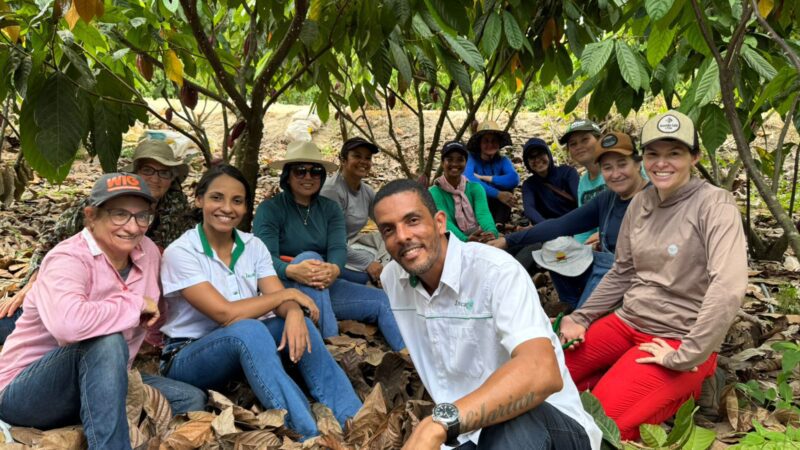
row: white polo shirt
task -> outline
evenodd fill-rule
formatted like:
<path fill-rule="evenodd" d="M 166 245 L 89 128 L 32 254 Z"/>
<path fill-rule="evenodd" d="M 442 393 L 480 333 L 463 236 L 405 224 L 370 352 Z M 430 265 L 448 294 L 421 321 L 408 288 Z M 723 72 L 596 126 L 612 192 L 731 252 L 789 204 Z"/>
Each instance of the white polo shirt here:
<path fill-rule="evenodd" d="M 168 303 L 167 322 L 159 329 L 166 335 L 173 338 L 183 337 L 190 338 L 199 338 L 218 328 L 219 324 L 192 306 L 181 294 L 182 289 L 208 281 L 224 297 L 231 302 L 259 295 L 258 280 L 265 277 L 276 275 L 269 251 L 262 241 L 250 233 L 235 231 L 235 243 L 230 266 L 225 265 L 208 243 L 199 223 L 195 228 L 189 230 L 167 247 L 162 257 L 161 274 L 163 293 Z"/>
<path fill-rule="evenodd" d="M 453 402 L 476 390 L 489 376 L 510 359 L 510 355 L 517 345 L 534 338 L 551 339 L 563 380 L 563 390 L 548 397 L 546 401 L 582 425 L 590 438 L 592 449 L 600 449 L 602 433 L 582 406 L 578 391 L 565 365 L 563 351 L 548 318 L 541 307 L 537 292 L 529 276 L 518 262 L 504 251 L 480 243 L 465 243 L 450 237 L 441 281 L 433 294 L 429 295 L 416 277 L 412 277 L 394 260 L 382 272 L 381 279 L 400 330 L 422 382 L 436 403 Z M 469 440 L 477 444 L 480 430 L 460 436 L 461 444 Z"/>

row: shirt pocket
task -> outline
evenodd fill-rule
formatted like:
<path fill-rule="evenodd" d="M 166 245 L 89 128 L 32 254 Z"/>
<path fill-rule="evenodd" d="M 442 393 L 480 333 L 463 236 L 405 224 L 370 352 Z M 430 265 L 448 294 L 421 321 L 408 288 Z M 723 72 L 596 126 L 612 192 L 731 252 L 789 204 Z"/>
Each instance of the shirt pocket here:
<path fill-rule="evenodd" d="M 462 327 L 455 326 L 450 329 L 451 338 L 442 344 L 444 366 L 448 372 L 472 378 L 478 378 L 483 374 L 484 366 L 483 362 L 479 353 L 479 337 L 473 328 L 469 327 Z"/>

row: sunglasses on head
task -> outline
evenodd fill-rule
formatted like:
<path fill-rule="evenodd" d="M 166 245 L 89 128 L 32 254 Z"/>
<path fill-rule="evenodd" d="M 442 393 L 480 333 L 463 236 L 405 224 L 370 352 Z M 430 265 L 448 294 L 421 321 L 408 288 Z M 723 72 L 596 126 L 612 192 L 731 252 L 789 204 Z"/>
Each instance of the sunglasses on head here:
<path fill-rule="evenodd" d="M 306 174 L 310 174 L 312 178 L 319 178 L 325 173 L 325 169 L 322 166 L 314 165 L 312 166 L 292 166 L 291 171 L 292 175 L 297 178 L 305 178 Z"/>

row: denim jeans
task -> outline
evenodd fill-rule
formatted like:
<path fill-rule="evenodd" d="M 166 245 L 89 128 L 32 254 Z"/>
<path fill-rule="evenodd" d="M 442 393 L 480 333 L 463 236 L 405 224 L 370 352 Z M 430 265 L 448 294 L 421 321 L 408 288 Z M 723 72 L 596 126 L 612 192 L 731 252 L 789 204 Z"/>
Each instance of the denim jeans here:
<path fill-rule="evenodd" d="M 87 340 L 52 350 L 21 372 L 0 394 L 0 418 L 13 425 L 46 429 L 82 423 L 89 447 L 93 449 L 130 449 L 130 445 L 126 411 L 128 346 L 120 333 Z M 143 374 L 143 380 L 161 391 L 167 398 L 176 413 L 192 409 L 202 409 L 206 402 L 205 395 L 196 388 L 170 380 Z"/>
<path fill-rule="evenodd" d="M 370 277 L 368 273 L 345 268 L 342 272 L 340 276 L 343 279 L 355 283 L 365 285 L 370 281 Z"/>
<path fill-rule="evenodd" d="M 459 446 L 456 450 L 505 450 L 509 449 L 520 450 L 591 450 L 590 440 L 582 426 L 576 421 L 548 403 L 544 402 L 528 412 L 508 421 L 484 428 L 481 432 L 478 445 L 468 442 Z"/>
<path fill-rule="evenodd" d="M 277 317 L 262 321 L 254 319 L 241 320 L 225 327 L 221 327 L 187 345 L 182 341 L 168 340 L 163 352 L 168 353 L 176 346 L 185 345 L 173 358 L 165 376 L 194 385 L 202 389 L 220 389 L 231 379 L 243 373 L 255 395 L 265 408 L 288 410 L 287 425 L 307 439 L 319 434 L 310 406 L 303 392 L 284 370 L 282 358 L 276 347 L 281 339 L 285 323 L 283 318 Z M 318 331 L 310 320 L 306 318 L 312 350 L 303 354 L 297 366 L 313 398 L 329 407 L 343 427 L 346 419 L 355 415 L 361 407 L 361 403 L 345 374 L 327 350 Z M 282 351 L 284 356 L 289 354 L 287 348 Z"/>
<path fill-rule="evenodd" d="M 320 310 L 319 326 L 323 338 L 339 335 L 337 320 L 353 320 L 368 323 L 375 323 L 378 327 L 392 350 L 397 351 L 404 349 L 405 345 L 394 317 L 392 313 L 387 295 L 383 290 L 351 282 L 340 277 L 327 289 L 321 290 L 290 280 L 285 282 L 286 287 L 295 287 L 313 299 Z M 324 260 L 321 256 L 314 252 L 304 252 L 295 257 L 291 263 L 298 263 L 308 259 Z"/>
<path fill-rule="evenodd" d="M 584 301 L 583 292 L 592 273 L 592 264 L 584 272 L 577 276 L 573 277 L 562 275 L 554 271 L 550 271 L 551 279 L 561 302 L 570 305 L 573 310 L 580 307 L 582 297 Z"/>
<path fill-rule="evenodd" d="M 0 345 L 3 345 L 8 336 L 12 333 L 15 328 L 15 324 L 16 320 L 20 317 L 22 313 L 22 309 L 21 308 L 16 311 L 14 315 L 10 317 L 3 317 L 0 321 Z"/>

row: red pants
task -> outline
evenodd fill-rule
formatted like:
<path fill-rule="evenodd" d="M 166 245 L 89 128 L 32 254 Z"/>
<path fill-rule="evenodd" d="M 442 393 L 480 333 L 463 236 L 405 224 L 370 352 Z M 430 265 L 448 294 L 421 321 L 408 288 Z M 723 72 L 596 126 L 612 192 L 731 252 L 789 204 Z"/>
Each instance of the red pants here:
<path fill-rule="evenodd" d="M 586 333 L 585 340 L 575 351 L 565 351 L 566 364 L 575 383 L 580 391 L 590 389 L 599 400 L 608 416 L 615 421 L 624 440 L 635 440 L 639 438 L 639 425 L 644 423 L 657 424 L 671 417 L 690 396 L 699 397 L 703 380 L 715 372 L 717 354 L 713 353 L 706 361 L 699 366 L 697 372 L 679 372 L 654 364 L 637 363 L 636 359 L 653 355 L 638 349 L 639 344 L 652 341 L 653 336 L 635 330 L 625 323 L 615 314 L 611 314 L 591 324 Z M 681 340 L 663 339 L 673 347 L 679 348 Z"/>

